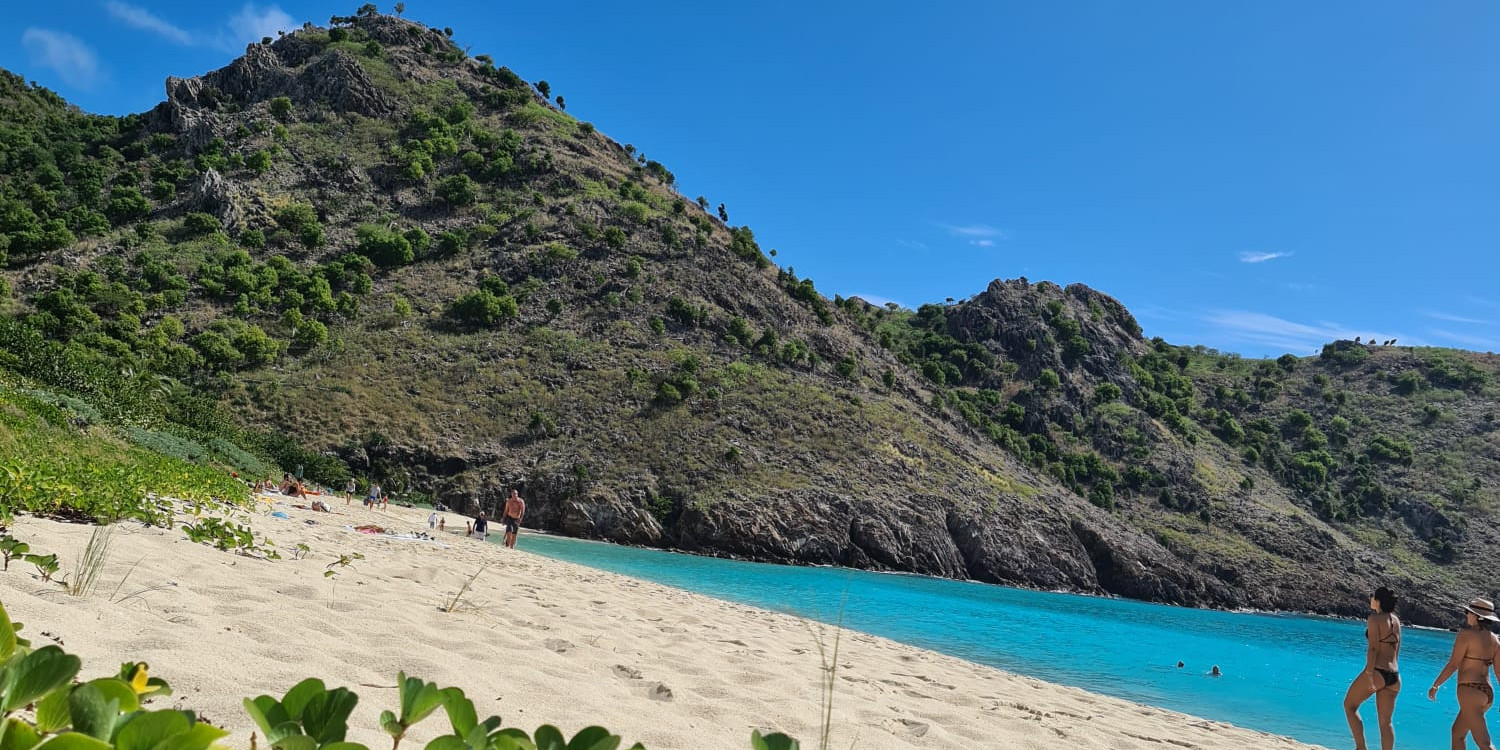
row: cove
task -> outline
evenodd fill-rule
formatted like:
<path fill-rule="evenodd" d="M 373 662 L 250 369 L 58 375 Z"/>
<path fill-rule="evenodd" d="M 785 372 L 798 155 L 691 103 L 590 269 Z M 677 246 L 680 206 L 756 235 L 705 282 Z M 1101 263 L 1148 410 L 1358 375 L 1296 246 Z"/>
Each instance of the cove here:
<path fill-rule="evenodd" d="M 1079 595 L 1042 592 L 911 575 L 743 562 L 527 533 L 518 545 L 528 552 L 827 623 L 837 623 L 842 608 L 844 627 L 1036 678 L 1331 747 L 1351 746 L 1340 701 L 1364 659 L 1363 622 L 1297 615 L 1220 612 Z M 1431 750 L 1448 747 L 1449 727 L 1456 712 L 1452 679 L 1433 703 L 1425 692 L 1452 650 L 1453 633 L 1405 628 L 1401 662 L 1403 688 L 1395 714 L 1398 747 Z M 1373 699 L 1363 709 L 1370 746 L 1378 748 Z M 1214 663 L 1225 672 L 1221 678 L 1206 676 Z"/>

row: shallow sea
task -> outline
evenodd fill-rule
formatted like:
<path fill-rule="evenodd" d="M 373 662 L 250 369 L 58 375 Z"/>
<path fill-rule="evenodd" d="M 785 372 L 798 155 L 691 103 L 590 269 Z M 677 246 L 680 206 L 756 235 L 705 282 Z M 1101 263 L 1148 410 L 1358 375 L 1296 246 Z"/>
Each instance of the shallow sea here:
<path fill-rule="evenodd" d="M 1304 616 L 1218 612 L 906 575 L 741 562 L 525 533 L 520 544 L 526 551 L 725 599 L 831 623 L 843 616 L 843 626 L 1041 679 L 1337 748 L 1352 746 L 1341 708 L 1343 694 L 1364 660 L 1363 622 Z M 1455 637 L 1450 633 L 1406 628 L 1400 661 L 1404 685 L 1395 714 L 1398 747 L 1420 750 L 1446 748 L 1455 708 L 1452 679 L 1433 704 L 1424 693 L 1448 657 Z M 1372 699 L 1364 708 L 1370 747 L 1379 747 Z M 1225 673 L 1217 679 L 1206 674 L 1214 663 Z"/>

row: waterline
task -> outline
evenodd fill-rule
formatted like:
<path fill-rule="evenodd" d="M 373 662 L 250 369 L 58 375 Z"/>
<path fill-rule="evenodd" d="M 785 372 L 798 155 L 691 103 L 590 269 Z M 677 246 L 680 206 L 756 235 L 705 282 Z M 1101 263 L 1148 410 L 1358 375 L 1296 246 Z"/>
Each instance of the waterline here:
<path fill-rule="evenodd" d="M 1219 612 L 1066 594 L 1040 592 L 917 576 L 741 562 L 528 534 L 519 545 L 530 552 L 832 624 L 839 619 L 841 600 L 845 627 L 1045 680 L 1332 747 L 1351 744 L 1340 701 L 1364 661 L 1363 623 L 1310 616 Z M 1405 689 L 1397 704 L 1396 723 L 1400 747 L 1437 750 L 1447 747 L 1448 728 L 1456 711 L 1451 682 L 1433 704 L 1416 688 L 1428 686 L 1452 651 L 1452 633 L 1407 628 L 1400 661 Z M 1363 709 L 1372 746 L 1376 746 L 1373 700 Z M 1215 663 L 1225 672 L 1223 678 L 1206 675 Z"/>

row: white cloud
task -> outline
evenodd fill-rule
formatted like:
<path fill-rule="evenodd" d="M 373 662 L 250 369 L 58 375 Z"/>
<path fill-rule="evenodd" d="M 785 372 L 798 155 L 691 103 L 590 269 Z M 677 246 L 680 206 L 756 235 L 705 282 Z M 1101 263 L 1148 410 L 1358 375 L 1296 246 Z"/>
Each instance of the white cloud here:
<path fill-rule="evenodd" d="M 1285 252 L 1258 252 L 1244 251 L 1238 254 L 1239 261 L 1246 263 L 1260 263 L 1281 258 L 1290 257 L 1293 253 Z"/>
<path fill-rule="evenodd" d="M 1436 336 L 1464 345 L 1464 347 L 1491 352 L 1500 351 L 1500 339 L 1458 333 L 1440 329 L 1430 329 L 1430 332 Z"/>
<path fill-rule="evenodd" d="M 853 298 L 861 299 L 870 304 L 879 307 L 884 307 L 890 304 L 895 304 L 899 307 L 903 308 L 907 308 L 907 306 L 897 301 L 879 296 L 866 294 L 849 295 Z"/>
<path fill-rule="evenodd" d="M 976 240 L 970 240 L 969 244 L 974 246 L 983 247 L 993 247 L 995 244 L 994 240 L 990 239 L 978 239 Z"/>
<path fill-rule="evenodd" d="M 928 250 L 929 246 L 925 243 L 900 239 L 896 239 L 895 242 L 899 246 L 915 250 Z"/>
<path fill-rule="evenodd" d="M 1253 344 L 1295 353 L 1312 353 L 1320 350 L 1322 345 L 1335 340 L 1351 340 L 1357 337 L 1367 340 L 1381 341 L 1395 338 L 1408 345 L 1421 345 L 1420 341 L 1396 332 L 1351 329 L 1336 323 L 1320 322 L 1309 324 L 1300 323 L 1257 312 L 1234 310 L 1212 311 L 1204 317 L 1204 321 L 1219 328 L 1222 336 L 1227 340 Z"/>
<path fill-rule="evenodd" d="M 210 47 L 232 52 L 249 42 L 258 41 L 264 37 L 275 37 L 278 31 L 289 31 L 298 27 L 293 18 L 274 4 L 262 7 L 248 2 L 236 13 L 232 15 L 216 30 L 200 33 L 187 30 L 161 18 L 145 8 L 129 4 L 121 0 L 107 0 L 105 7 L 112 16 L 132 27 L 151 32 L 180 45 L 192 47 Z"/>
<path fill-rule="evenodd" d="M 1006 239 L 1005 231 L 984 224 L 956 225 L 938 223 L 937 225 L 954 236 L 966 238 L 995 240 L 996 239 Z M 988 246 L 994 245 L 992 240 L 989 245 L 983 245 Z"/>
<path fill-rule="evenodd" d="M 1494 321 L 1473 318 L 1437 311 L 1423 311 L 1422 314 L 1435 319 L 1450 322 L 1474 325 L 1493 325 Z"/>
<path fill-rule="evenodd" d="M 107 11 L 116 18 L 133 27 L 152 32 L 180 45 L 193 46 L 199 41 L 189 32 L 153 14 L 149 10 L 117 0 L 110 0 L 104 4 Z"/>
<path fill-rule="evenodd" d="M 69 85 L 82 89 L 89 89 L 99 78 L 97 58 L 92 49 L 78 38 L 66 33 L 32 27 L 25 30 L 22 35 L 22 45 L 27 51 L 33 65 L 52 69 Z"/>
<path fill-rule="evenodd" d="M 299 26 L 294 19 L 274 4 L 261 8 L 251 3 L 246 3 L 239 12 L 229 19 L 229 44 L 236 45 L 257 41 L 264 37 L 275 37 L 278 31 L 291 31 Z"/>

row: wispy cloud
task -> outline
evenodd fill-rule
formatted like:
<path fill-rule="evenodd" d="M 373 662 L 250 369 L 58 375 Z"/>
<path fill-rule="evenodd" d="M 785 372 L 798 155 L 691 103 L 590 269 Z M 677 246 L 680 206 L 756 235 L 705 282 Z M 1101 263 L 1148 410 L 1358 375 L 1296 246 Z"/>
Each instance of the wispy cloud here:
<path fill-rule="evenodd" d="M 194 35 L 180 27 L 155 15 L 147 9 L 116 0 L 109 0 L 104 5 L 110 15 L 132 27 L 152 32 L 180 45 L 193 46 L 200 41 Z"/>
<path fill-rule="evenodd" d="M 1218 310 L 1206 314 L 1203 321 L 1218 328 L 1224 339 L 1297 353 L 1309 353 L 1319 350 L 1323 344 L 1336 340 L 1360 337 L 1378 341 L 1395 338 L 1406 344 L 1420 344 L 1420 341 L 1397 332 L 1373 330 L 1357 330 L 1332 322 L 1300 323 L 1257 312 L 1237 310 Z"/>
<path fill-rule="evenodd" d="M 32 27 L 23 32 L 21 41 L 29 56 L 33 65 L 53 69 L 67 85 L 82 89 L 90 89 L 98 80 L 100 75 L 96 56 L 92 49 L 81 40 L 67 33 Z"/>
<path fill-rule="evenodd" d="M 216 29 L 203 32 L 191 31 L 162 18 L 146 8 L 118 0 L 106 0 L 104 6 L 110 15 L 128 26 L 155 34 L 172 42 L 186 47 L 208 47 L 232 52 L 242 45 L 266 37 L 274 37 L 278 31 L 290 30 L 296 27 L 295 20 L 276 5 L 260 6 L 248 2 Z"/>
<path fill-rule="evenodd" d="M 984 224 L 955 225 L 937 222 L 937 226 L 943 229 L 953 236 L 968 239 L 972 245 L 987 247 L 993 246 L 996 240 L 1006 239 L 1006 234 L 1003 230 Z"/>
<path fill-rule="evenodd" d="M 259 40 L 264 37 L 275 37 L 278 31 L 289 31 L 295 29 L 297 25 L 294 19 L 274 4 L 263 8 L 247 2 L 240 11 L 228 20 L 230 42 L 237 45 Z"/>
<path fill-rule="evenodd" d="M 890 299 L 875 295 L 865 294 L 856 294 L 850 296 L 861 299 L 872 305 L 880 307 L 884 307 L 890 304 L 895 304 L 899 307 L 903 308 L 907 308 L 907 306 L 895 300 Z"/>
<path fill-rule="evenodd" d="M 895 243 L 902 247 L 915 250 L 927 250 L 930 248 L 927 244 L 920 242 L 901 239 L 896 239 Z"/>
<path fill-rule="evenodd" d="M 1449 322 L 1474 325 L 1494 325 L 1494 321 L 1479 319 L 1438 311 L 1422 311 L 1422 315 L 1432 318 Z"/>
<path fill-rule="evenodd" d="M 1238 258 L 1241 262 L 1255 264 L 1292 256 L 1294 253 L 1286 252 L 1263 252 L 1243 251 L 1239 253 Z"/>
<path fill-rule="evenodd" d="M 1495 338 L 1465 334 L 1439 329 L 1430 329 L 1430 333 L 1438 337 L 1464 345 L 1463 347 L 1492 352 L 1500 351 L 1500 338 Z"/>

